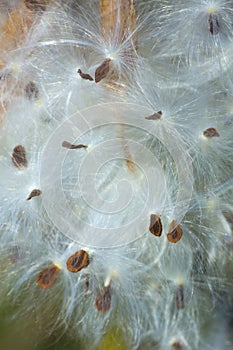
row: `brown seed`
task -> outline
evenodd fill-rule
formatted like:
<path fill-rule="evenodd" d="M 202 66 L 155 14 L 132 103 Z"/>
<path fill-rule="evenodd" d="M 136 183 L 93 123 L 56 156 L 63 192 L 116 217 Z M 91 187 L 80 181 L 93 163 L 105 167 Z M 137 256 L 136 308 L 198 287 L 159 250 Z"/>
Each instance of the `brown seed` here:
<path fill-rule="evenodd" d="M 46 6 L 49 2 L 49 0 L 24 0 L 24 3 L 27 8 L 32 11 L 39 12 L 45 11 L 46 10 Z"/>
<path fill-rule="evenodd" d="M 209 23 L 209 29 L 211 34 L 213 35 L 217 35 L 219 32 L 220 27 L 219 24 L 217 16 L 213 14 L 210 14 L 209 17 L 208 21 Z"/>
<path fill-rule="evenodd" d="M 96 308 L 99 312 L 105 312 L 109 311 L 109 310 L 111 306 L 111 293 L 110 286 L 106 286 L 108 287 L 103 287 L 99 292 L 97 296 L 94 304 Z"/>
<path fill-rule="evenodd" d="M 167 237 L 170 242 L 175 243 L 177 242 L 182 238 L 183 232 L 180 226 L 173 220 L 170 225 L 169 227 L 169 231 L 167 235 Z"/>
<path fill-rule="evenodd" d="M 78 251 L 74 254 L 68 258 L 67 263 L 66 261 L 67 268 L 70 272 L 75 273 L 79 271 L 88 266 L 90 262 L 88 253 L 84 250 L 79 250 L 81 251 Z"/>
<path fill-rule="evenodd" d="M 99 82 L 107 76 L 109 72 L 110 68 L 110 63 L 111 59 L 109 58 L 108 58 L 104 60 L 102 64 L 98 67 L 97 68 L 95 72 L 95 82 L 97 83 Z"/>
<path fill-rule="evenodd" d="M 85 295 L 88 294 L 88 293 L 90 289 L 90 278 L 89 274 L 86 274 L 85 277 Z"/>
<path fill-rule="evenodd" d="M 220 135 L 216 129 L 214 128 L 210 128 L 206 129 L 203 133 L 204 136 L 208 138 L 217 137 L 221 136 Z"/>
<path fill-rule="evenodd" d="M 185 309 L 184 308 L 184 290 L 183 285 L 179 285 L 176 291 L 176 306 L 177 310 Z"/>
<path fill-rule="evenodd" d="M 39 287 L 43 289 L 47 289 L 51 287 L 55 282 L 60 271 L 60 268 L 54 264 L 51 265 L 40 272 L 37 277 L 37 283 Z"/>
<path fill-rule="evenodd" d="M 184 350 L 184 349 L 180 342 L 178 341 L 177 341 L 172 344 L 172 348 L 175 350 Z"/>
<path fill-rule="evenodd" d="M 35 83 L 31 81 L 26 85 L 25 89 L 25 93 L 26 97 L 30 100 L 38 99 L 39 95 L 39 91 Z"/>
<path fill-rule="evenodd" d="M 69 149 L 75 149 L 84 148 L 88 148 L 88 146 L 86 145 L 80 144 L 76 145 L 72 144 L 67 141 L 63 141 L 62 146 L 63 147 Z"/>
<path fill-rule="evenodd" d="M 30 200 L 34 197 L 40 196 L 42 192 L 38 189 L 36 189 L 32 190 L 32 191 L 28 197 L 27 200 Z"/>
<path fill-rule="evenodd" d="M 88 74 L 82 72 L 81 69 L 78 69 L 77 73 L 82 77 L 80 78 L 82 78 L 86 80 L 93 81 L 94 79 Z"/>
<path fill-rule="evenodd" d="M 161 119 L 162 113 L 162 111 L 159 111 L 147 117 L 145 117 L 145 119 L 150 120 L 157 120 Z"/>
<path fill-rule="evenodd" d="M 18 145 L 13 149 L 12 160 L 13 164 L 17 167 L 21 169 L 26 168 L 28 164 L 26 156 L 26 152 L 24 147 L 22 145 Z"/>
<path fill-rule="evenodd" d="M 149 230 L 153 235 L 157 236 L 161 236 L 162 232 L 162 225 L 160 217 L 154 214 L 151 214 L 150 219 L 150 223 Z"/>

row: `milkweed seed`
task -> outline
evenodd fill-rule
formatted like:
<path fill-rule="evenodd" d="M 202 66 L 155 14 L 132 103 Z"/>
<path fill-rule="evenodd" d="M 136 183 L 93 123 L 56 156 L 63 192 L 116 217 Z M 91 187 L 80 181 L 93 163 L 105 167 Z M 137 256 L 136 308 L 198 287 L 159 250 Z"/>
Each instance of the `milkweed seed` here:
<path fill-rule="evenodd" d="M 24 0 L 24 3 L 27 8 L 32 11 L 38 12 L 45 11 L 46 9 L 46 5 L 48 4 L 49 0 Z"/>
<path fill-rule="evenodd" d="M 159 111 L 147 117 L 145 117 L 145 119 L 150 120 L 157 120 L 161 119 L 162 113 L 162 111 Z"/>
<path fill-rule="evenodd" d="M 40 196 L 42 192 L 38 189 L 36 189 L 32 190 L 32 191 L 28 197 L 27 200 L 30 200 L 34 197 Z"/>
<path fill-rule="evenodd" d="M 10 257 L 11 263 L 15 264 L 19 262 L 20 260 L 20 255 L 19 248 L 17 246 L 13 246 L 11 249 L 11 255 Z"/>
<path fill-rule="evenodd" d="M 88 253 L 84 250 L 79 250 L 81 251 L 78 251 L 74 254 L 68 258 L 67 263 L 66 261 L 67 268 L 70 272 L 75 273 L 79 271 L 88 266 L 90 262 Z"/>
<path fill-rule="evenodd" d="M 175 350 L 184 350 L 184 349 L 180 342 L 177 341 L 172 344 L 172 348 Z"/>
<path fill-rule="evenodd" d="M 162 225 L 160 217 L 154 214 L 151 214 L 150 219 L 150 223 L 149 230 L 153 235 L 157 236 L 161 236 L 162 232 Z"/>
<path fill-rule="evenodd" d="M 169 231 L 167 235 L 167 237 L 170 242 L 175 243 L 177 242 L 182 238 L 183 232 L 180 226 L 173 220 L 170 225 L 169 227 Z"/>
<path fill-rule="evenodd" d="M 90 278 L 89 274 L 86 274 L 85 277 L 85 295 L 89 293 L 90 287 Z"/>
<path fill-rule="evenodd" d="M 37 277 L 37 283 L 39 287 L 43 289 L 47 289 L 51 287 L 55 282 L 60 271 L 60 268 L 54 264 L 51 265 L 40 272 Z"/>
<path fill-rule="evenodd" d="M 95 82 L 97 83 L 99 82 L 107 76 L 109 72 L 110 68 L 110 63 L 111 59 L 110 58 L 106 58 L 108 59 L 105 59 L 103 63 L 98 67 L 97 68 L 95 72 Z"/>
<path fill-rule="evenodd" d="M 184 308 L 184 290 L 183 285 L 179 285 L 176 291 L 176 306 L 177 310 L 185 309 Z"/>
<path fill-rule="evenodd" d="M 216 129 L 214 128 L 210 128 L 206 129 L 203 133 L 204 136 L 208 138 L 217 137 L 221 136 L 220 135 Z"/>
<path fill-rule="evenodd" d="M 31 81 L 26 85 L 25 89 L 25 93 L 26 97 L 30 100 L 38 99 L 39 95 L 39 91 L 35 83 Z"/>
<path fill-rule="evenodd" d="M 217 35 L 219 32 L 220 27 L 219 24 L 217 16 L 213 14 L 210 14 L 209 17 L 208 21 L 209 23 L 209 29 L 211 34 L 213 35 Z"/>
<path fill-rule="evenodd" d="M 26 152 L 25 148 L 21 145 L 17 145 L 13 150 L 12 159 L 13 164 L 17 167 L 21 169 L 24 168 L 26 168 L 28 164 L 26 156 Z"/>
<path fill-rule="evenodd" d="M 86 145 L 81 144 L 75 145 L 70 143 L 66 141 L 64 141 L 63 140 L 62 147 L 69 149 L 75 149 L 84 148 L 88 148 L 88 146 Z"/>
<path fill-rule="evenodd" d="M 108 287 L 103 287 L 99 292 L 97 296 L 94 304 L 96 308 L 99 312 L 105 312 L 109 311 L 109 310 L 111 306 L 111 293 L 110 286 L 106 286 Z"/>
<path fill-rule="evenodd" d="M 82 78 L 86 80 L 93 81 L 94 79 L 88 74 L 82 72 L 81 69 L 78 69 L 77 73 L 82 77 L 80 78 Z"/>

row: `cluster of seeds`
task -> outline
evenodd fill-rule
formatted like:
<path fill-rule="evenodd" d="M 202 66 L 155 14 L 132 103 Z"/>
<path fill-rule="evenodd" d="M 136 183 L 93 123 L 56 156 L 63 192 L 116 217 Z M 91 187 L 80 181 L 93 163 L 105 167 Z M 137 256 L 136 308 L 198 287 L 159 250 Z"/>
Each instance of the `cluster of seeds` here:
<path fill-rule="evenodd" d="M 122 333 L 125 343 L 119 350 L 163 349 L 178 350 L 214 349 L 231 350 L 233 341 L 229 331 L 233 301 L 224 310 L 219 302 L 231 301 L 232 288 L 233 224 L 232 138 L 233 124 L 232 102 L 233 94 L 232 56 L 233 48 L 233 3 L 228 0 L 147 0 L 116 0 L 70 1 L 66 3 L 60 0 L 19 0 L 12 2 L 6 12 L 0 34 L 0 191 L 2 199 L 0 205 L 0 231 L 2 298 L 14 306 L 14 319 L 28 319 L 29 329 L 34 314 L 36 327 L 41 329 L 35 342 L 39 343 L 42 335 L 70 334 L 83 342 L 83 349 L 99 348 L 106 334 L 114 338 L 114 331 Z M 60 170 L 56 166 L 63 156 Z M 101 235 L 91 236 L 101 230 L 104 240 Z M 130 230 L 136 235 L 129 239 Z M 215 332 L 220 323 L 224 327 Z M 72 228 L 77 233 L 73 239 Z"/>

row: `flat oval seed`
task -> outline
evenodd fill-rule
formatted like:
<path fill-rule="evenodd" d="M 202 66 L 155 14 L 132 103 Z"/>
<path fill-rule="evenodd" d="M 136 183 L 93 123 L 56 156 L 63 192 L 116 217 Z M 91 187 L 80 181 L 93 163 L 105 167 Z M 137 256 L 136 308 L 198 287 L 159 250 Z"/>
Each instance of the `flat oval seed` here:
<path fill-rule="evenodd" d="M 88 148 L 88 146 L 81 144 L 77 144 L 79 145 L 72 144 L 67 141 L 63 141 L 62 146 L 63 147 L 69 149 L 75 149 L 84 148 Z"/>
<path fill-rule="evenodd" d="M 106 286 L 108 287 L 103 287 L 99 292 L 97 296 L 94 304 L 96 308 L 99 312 L 105 312 L 109 311 L 109 310 L 111 306 L 111 293 L 110 286 Z"/>
<path fill-rule="evenodd" d="M 88 253 L 84 250 L 79 250 L 81 251 L 78 251 L 74 254 L 68 258 L 67 263 L 66 261 L 67 268 L 70 272 L 75 273 L 79 271 L 88 266 L 90 262 Z"/>
<path fill-rule="evenodd" d="M 183 232 L 180 226 L 173 220 L 170 225 L 169 227 L 169 231 L 167 235 L 168 240 L 172 243 L 176 243 L 177 242 L 182 238 Z"/>
<path fill-rule="evenodd" d="M 210 128 L 206 129 L 203 133 L 204 136 L 208 138 L 217 137 L 221 136 L 220 135 L 216 129 L 214 128 Z"/>
<path fill-rule="evenodd" d="M 85 286 L 85 295 L 87 295 L 89 293 L 90 289 L 90 278 L 89 274 L 86 274 L 85 277 L 85 284 L 84 282 Z"/>
<path fill-rule="evenodd" d="M 38 189 L 36 189 L 32 190 L 32 191 L 28 197 L 27 200 L 30 200 L 34 197 L 40 196 L 42 192 Z"/>
<path fill-rule="evenodd" d="M 219 24 L 217 16 L 213 14 L 210 14 L 209 17 L 209 21 L 208 19 L 209 25 L 209 29 L 211 34 L 213 35 L 217 35 L 219 32 L 220 27 Z"/>
<path fill-rule="evenodd" d="M 86 80 L 93 81 L 94 80 L 89 74 L 85 73 L 82 72 L 81 69 L 78 69 L 77 73 L 81 76 L 81 78 L 85 79 Z"/>
<path fill-rule="evenodd" d="M 25 89 L 25 93 L 26 97 L 30 100 L 38 99 L 39 95 L 39 91 L 35 83 L 31 81 L 26 85 Z"/>
<path fill-rule="evenodd" d="M 26 168 L 28 164 L 26 156 L 26 152 L 25 148 L 21 145 L 17 145 L 13 150 L 12 159 L 13 164 L 17 167 L 23 169 L 21 168 Z"/>
<path fill-rule="evenodd" d="M 159 111 L 147 117 L 145 117 L 145 119 L 150 120 L 157 120 L 161 119 L 162 113 L 162 111 Z"/>
<path fill-rule="evenodd" d="M 110 58 L 106 58 L 108 59 L 105 59 L 103 63 L 98 67 L 97 68 L 95 72 L 95 82 L 97 83 L 99 82 L 107 76 L 109 72 L 110 68 L 110 63 L 111 59 Z"/>
<path fill-rule="evenodd" d="M 149 230 L 153 235 L 157 236 L 161 236 L 162 232 L 162 225 L 160 217 L 154 214 L 151 214 L 150 219 L 150 223 Z"/>
<path fill-rule="evenodd" d="M 47 289 L 51 287 L 55 282 L 60 271 L 60 268 L 54 264 L 51 265 L 40 272 L 37 277 L 37 281 L 36 281 L 39 287 L 43 289 Z"/>
<path fill-rule="evenodd" d="M 27 8 L 32 11 L 39 12 L 45 11 L 46 9 L 46 5 L 48 4 L 49 0 L 24 0 L 24 3 Z"/>
<path fill-rule="evenodd" d="M 177 310 L 185 309 L 184 308 L 184 290 L 183 285 L 179 285 L 176 291 L 176 306 Z"/>
<path fill-rule="evenodd" d="M 179 341 L 175 341 L 172 345 L 172 348 L 175 350 L 184 350 L 184 349 L 180 342 Z"/>

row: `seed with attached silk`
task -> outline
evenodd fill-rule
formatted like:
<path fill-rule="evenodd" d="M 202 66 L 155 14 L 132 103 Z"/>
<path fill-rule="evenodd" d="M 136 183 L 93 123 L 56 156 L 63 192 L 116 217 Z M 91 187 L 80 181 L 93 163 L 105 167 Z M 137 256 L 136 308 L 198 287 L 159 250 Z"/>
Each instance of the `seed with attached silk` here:
<path fill-rule="evenodd" d="M 63 141 L 62 146 L 63 147 L 69 149 L 76 149 L 83 148 L 87 148 L 88 146 L 81 144 L 77 144 L 79 145 L 72 144 L 67 141 Z"/>
<path fill-rule="evenodd" d="M 150 223 L 149 230 L 153 235 L 157 236 L 161 236 L 162 232 L 162 225 L 160 217 L 155 214 L 151 214 L 150 219 Z"/>
<path fill-rule="evenodd" d="M 90 262 L 88 253 L 84 250 L 79 250 L 81 251 L 78 251 L 74 254 L 69 257 L 66 263 L 67 267 L 67 268 L 70 272 L 75 273 L 79 271 L 88 266 Z"/>
<path fill-rule="evenodd" d="M 13 150 L 12 159 L 13 164 L 17 167 L 21 169 L 24 168 L 26 168 L 28 164 L 26 156 L 26 152 L 25 148 L 21 145 L 17 145 Z"/>
<path fill-rule="evenodd" d="M 169 227 L 169 231 L 167 235 L 168 240 L 172 243 L 176 243 L 177 242 L 182 238 L 183 232 L 180 226 L 173 220 L 170 225 Z"/>
<path fill-rule="evenodd" d="M 32 11 L 39 12 L 44 11 L 46 10 L 46 6 L 49 2 L 49 0 L 24 0 L 24 3 L 27 8 Z"/>
<path fill-rule="evenodd" d="M 39 95 L 39 91 L 35 83 L 31 81 L 26 85 L 25 89 L 25 93 L 26 97 L 30 100 L 38 99 Z"/>
<path fill-rule="evenodd" d="M 109 72 L 110 68 L 110 63 L 111 59 L 109 58 L 108 58 L 104 60 L 102 64 L 98 67 L 97 68 L 95 72 L 95 82 L 97 83 L 99 82 L 107 76 Z"/>
<path fill-rule="evenodd" d="M 78 69 L 77 73 L 81 76 L 81 78 L 85 79 L 86 80 L 93 81 L 94 80 L 89 74 L 85 73 L 82 72 L 81 69 Z"/>
<path fill-rule="evenodd" d="M 219 32 L 220 27 L 219 24 L 217 16 L 213 14 L 210 14 L 209 17 L 208 21 L 209 23 L 209 29 L 211 34 L 213 35 L 217 35 Z"/>
<path fill-rule="evenodd" d="M 176 291 L 176 306 L 177 310 L 184 309 L 184 290 L 183 285 L 179 285 Z"/>
<path fill-rule="evenodd" d="M 96 308 L 99 312 L 105 312 L 109 311 L 109 310 L 111 306 L 111 293 L 110 286 L 106 286 L 108 287 L 103 287 L 99 292 L 97 296 L 94 304 Z"/>
<path fill-rule="evenodd" d="M 162 111 L 159 111 L 147 117 L 145 117 L 145 119 L 150 120 L 157 120 L 161 119 L 162 113 Z"/>
<path fill-rule="evenodd" d="M 208 138 L 217 137 L 221 136 L 220 135 L 216 129 L 214 128 L 210 128 L 206 129 L 203 133 L 204 136 Z"/>
<path fill-rule="evenodd" d="M 37 277 L 37 283 L 39 287 L 43 289 L 47 289 L 51 287 L 55 282 L 60 271 L 60 269 L 57 265 L 53 264 L 51 265 L 40 272 Z"/>
<path fill-rule="evenodd" d="M 28 197 L 27 200 L 30 200 L 34 197 L 40 196 L 42 192 L 38 189 L 36 189 L 32 190 L 32 191 Z"/>
<path fill-rule="evenodd" d="M 172 349 L 177 350 L 184 350 L 184 349 L 180 342 L 179 341 L 175 341 L 172 345 Z"/>

